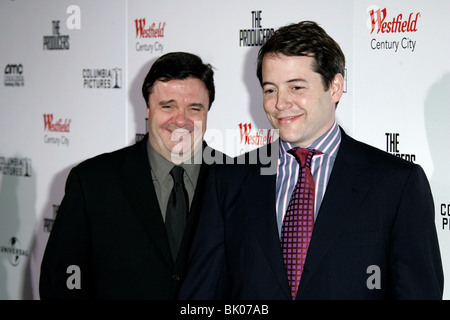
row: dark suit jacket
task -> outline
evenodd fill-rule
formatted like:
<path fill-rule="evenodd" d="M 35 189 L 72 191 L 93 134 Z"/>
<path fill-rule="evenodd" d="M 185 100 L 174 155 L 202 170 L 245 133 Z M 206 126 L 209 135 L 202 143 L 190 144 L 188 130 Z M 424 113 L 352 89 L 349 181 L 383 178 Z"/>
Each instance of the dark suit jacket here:
<path fill-rule="evenodd" d="M 200 199 L 203 191 L 204 179 L 210 166 L 202 164 L 196 191 L 188 218 L 180 253 L 176 262 L 172 259 L 162 216 L 154 188 L 146 148 L 148 134 L 144 140 L 132 146 L 85 161 L 71 170 L 66 185 L 66 191 L 49 238 L 42 263 L 40 281 L 40 295 L 42 299 L 76 298 L 85 299 L 175 299 L 185 271 L 185 261 L 193 227 L 196 223 Z M 73 272 L 67 274 L 67 269 L 71 264 L 80 267 L 81 289 L 67 289 L 66 282 Z"/>
<path fill-rule="evenodd" d="M 349 138 L 342 129 L 341 144 L 327 188 L 314 228 L 298 292 L 297 299 L 441 299 L 443 290 L 443 274 L 434 219 L 434 204 L 427 179 L 421 167 Z M 193 242 L 192 255 L 188 274 L 181 291 L 180 299 L 290 299 L 290 293 L 276 221 L 276 175 L 260 175 L 261 164 L 217 166 L 213 169 L 206 184 L 207 193 L 204 198 L 198 229 Z"/>

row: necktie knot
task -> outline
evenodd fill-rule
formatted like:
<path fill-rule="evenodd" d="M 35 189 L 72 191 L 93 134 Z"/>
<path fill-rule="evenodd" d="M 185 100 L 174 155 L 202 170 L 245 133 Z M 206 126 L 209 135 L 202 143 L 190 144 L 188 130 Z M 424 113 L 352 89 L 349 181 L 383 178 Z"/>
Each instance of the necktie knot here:
<path fill-rule="evenodd" d="M 183 167 L 179 166 L 174 166 L 170 172 L 170 174 L 172 177 L 174 181 L 174 183 L 182 183 L 183 181 L 183 175 L 184 171 Z"/>
<path fill-rule="evenodd" d="M 323 153 L 322 152 L 318 150 L 296 147 L 289 150 L 288 151 L 290 154 L 294 156 L 302 168 L 306 167 L 310 168 L 311 162 L 312 159 L 314 155 L 318 155 Z"/>

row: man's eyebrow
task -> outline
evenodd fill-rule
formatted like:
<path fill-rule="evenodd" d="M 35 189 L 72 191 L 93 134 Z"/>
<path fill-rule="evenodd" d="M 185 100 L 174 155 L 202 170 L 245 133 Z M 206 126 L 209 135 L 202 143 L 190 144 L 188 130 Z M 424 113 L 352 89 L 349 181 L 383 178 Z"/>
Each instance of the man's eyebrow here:
<path fill-rule="evenodd" d="M 160 106 L 169 105 L 176 102 L 174 99 L 169 99 L 171 100 L 164 100 L 159 102 L 159 104 Z M 199 103 L 193 102 L 195 103 L 192 103 L 188 106 L 195 107 L 199 107 L 203 108 L 205 107 L 202 103 L 198 102 Z"/>
<path fill-rule="evenodd" d="M 190 106 L 193 107 L 199 107 L 204 108 L 204 105 L 201 103 L 191 103 Z"/>
<path fill-rule="evenodd" d="M 159 102 L 159 105 L 165 105 L 170 104 L 176 101 L 173 99 L 170 100 L 166 100 L 162 101 Z"/>
<path fill-rule="evenodd" d="M 275 85 L 273 83 L 269 82 L 263 82 L 262 86 L 271 85 Z"/>
<path fill-rule="evenodd" d="M 308 82 L 304 79 L 300 78 L 295 78 L 297 79 L 292 79 L 288 81 L 287 82 L 287 83 L 298 82 Z"/>
<path fill-rule="evenodd" d="M 286 83 L 303 82 L 308 82 L 304 79 L 300 78 L 294 78 L 296 79 L 291 79 L 287 81 L 286 82 Z M 263 82 L 262 86 L 269 85 L 274 85 L 274 83 L 270 82 L 266 81 L 268 82 Z"/>

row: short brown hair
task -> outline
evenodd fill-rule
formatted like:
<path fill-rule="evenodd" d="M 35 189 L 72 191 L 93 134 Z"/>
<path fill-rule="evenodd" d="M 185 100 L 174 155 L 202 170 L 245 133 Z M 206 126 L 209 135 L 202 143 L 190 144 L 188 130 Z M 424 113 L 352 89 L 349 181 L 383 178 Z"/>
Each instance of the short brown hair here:
<path fill-rule="evenodd" d="M 257 62 L 257 76 L 262 86 L 262 64 L 264 56 L 269 53 L 278 54 L 282 54 L 288 56 L 312 56 L 315 60 L 313 67 L 315 72 L 321 75 L 326 91 L 328 89 L 335 75 L 339 73 L 344 77 L 345 69 L 345 57 L 338 43 L 327 34 L 316 22 L 310 21 L 303 21 L 296 24 L 291 24 L 280 28 L 264 43 L 259 52 Z"/>

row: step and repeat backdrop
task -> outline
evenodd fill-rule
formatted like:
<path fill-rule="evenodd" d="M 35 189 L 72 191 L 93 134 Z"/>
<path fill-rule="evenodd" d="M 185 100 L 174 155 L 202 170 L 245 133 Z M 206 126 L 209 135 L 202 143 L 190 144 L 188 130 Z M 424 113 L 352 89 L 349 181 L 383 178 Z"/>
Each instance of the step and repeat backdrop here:
<path fill-rule="evenodd" d="M 0 88 L 0 299 L 39 299 L 38 286 L 40 265 L 47 240 L 64 193 L 65 180 L 71 168 L 85 159 L 135 143 L 146 133 L 145 103 L 141 95 L 141 85 L 150 66 L 160 55 L 175 51 L 193 52 L 213 66 L 215 71 L 216 99 L 209 113 L 206 139 L 210 145 L 232 156 L 254 149 L 276 138 L 263 111 L 261 90 L 255 74 L 257 53 L 262 43 L 279 27 L 303 20 L 315 20 L 340 44 L 346 56 L 345 92 L 337 111 L 338 123 L 352 136 L 385 151 L 422 166 L 430 181 L 435 201 L 436 221 L 446 279 L 450 277 L 450 36 L 445 13 L 450 11 L 450 1 L 370 0 L 288 0 L 268 1 L 232 0 L 228 1 L 182 0 L 151 1 L 142 0 L 0 0 L 0 69 L 3 77 Z M 447 280 L 443 298 L 450 299 L 450 288 Z"/>

